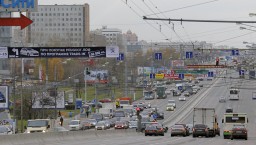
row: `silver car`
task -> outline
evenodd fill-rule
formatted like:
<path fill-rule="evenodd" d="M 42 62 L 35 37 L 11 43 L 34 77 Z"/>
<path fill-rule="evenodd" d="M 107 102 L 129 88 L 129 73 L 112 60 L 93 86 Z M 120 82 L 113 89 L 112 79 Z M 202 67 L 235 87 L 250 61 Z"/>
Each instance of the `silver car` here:
<path fill-rule="evenodd" d="M 106 130 L 107 128 L 107 127 L 105 123 L 105 121 L 99 121 L 95 126 L 95 130 Z"/>
<path fill-rule="evenodd" d="M 225 103 L 226 102 L 226 98 L 223 96 L 222 95 L 219 99 L 220 104 L 221 103 Z"/>

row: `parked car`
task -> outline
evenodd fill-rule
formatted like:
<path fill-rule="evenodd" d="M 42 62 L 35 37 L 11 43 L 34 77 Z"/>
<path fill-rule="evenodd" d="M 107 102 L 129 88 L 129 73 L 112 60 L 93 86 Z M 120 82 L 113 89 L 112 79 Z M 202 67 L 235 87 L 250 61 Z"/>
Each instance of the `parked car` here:
<path fill-rule="evenodd" d="M 181 136 L 185 137 L 187 136 L 186 133 L 186 128 L 182 125 L 173 125 L 171 128 L 171 136 L 183 135 Z"/>
<path fill-rule="evenodd" d="M 104 121 L 100 121 L 96 123 L 98 124 L 95 125 L 95 130 L 106 130 L 107 128 L 107 127 Z"/>
<path fill-rule="evenodd" d="M 209 135 L 208 126 L 203 124 L 195 124 L 193 130 L 193 137 L 203 136 L 208 137 L 209 137 Z"/>
<path fill-rule="evenodd" d="M 238 138 L 240 139 L 241 138 L 247 140 L 248 138 L 248 132 L 245 126 L 246 125 L 234 125 L 232 129 L 231 138 L 231 140 Z"/>
<path fill-rule="evenodd" d="M 145 132 L 145 136 L 149 135 L 153 135 L 157 136 L 158 132 L 158 130 L 156 126 L 152 125 L 148 125 L 147 127 L 146 125 Z"/>

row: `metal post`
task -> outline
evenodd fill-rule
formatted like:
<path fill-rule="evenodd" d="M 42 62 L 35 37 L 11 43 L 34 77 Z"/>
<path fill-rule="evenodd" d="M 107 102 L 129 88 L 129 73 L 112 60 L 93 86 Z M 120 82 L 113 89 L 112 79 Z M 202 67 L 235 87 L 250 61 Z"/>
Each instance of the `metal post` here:
<path fill-rule="evenodd" d="M 24 61 L 23 57 L 21 61 L 22 65 L 21 63 L 22 68 L 21 81 L 21 103 L 20 101 L 21 105 L 21 133 L 23 133 L 23 125 L 24 127 L 23 122 L 23 81 L 24 67 L 23 69 L 24 66 L 23 59 Z"/>
<path fill-rule="evenodd" d="M 55 109 L 54 113 L 55 117 L 53 118 L 57 119 L 57 98 L 58 94 L 57 90 L 57 86 L 55 84 L 54 89 L 55 103 Z"/>
<path fill-rule="evenodd" d="M 85 66 L 84 75 L 84 79 L 85 83 L 84 90 L 85 91 L 84 94 L 84 101 L 86 104 L 87 98 L 87 78 L 86 80 L 87 73 L 87 69 Z"/>

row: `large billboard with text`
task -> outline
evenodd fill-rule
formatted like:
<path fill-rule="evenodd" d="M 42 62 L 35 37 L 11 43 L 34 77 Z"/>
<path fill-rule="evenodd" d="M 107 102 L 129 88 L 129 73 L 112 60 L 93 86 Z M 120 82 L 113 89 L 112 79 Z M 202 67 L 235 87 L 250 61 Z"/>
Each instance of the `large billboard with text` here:
<path fill-rule="evenodd" d="M 92 70 L 94 71 L 90 71 L 90 75 L 86 75 L 86 82 L 89 83 L 108 83 L 109 76 L 108 75 L 108 70 Z"/>
<path fill-rule="evenodd" d="M 49 92 L 33 92 L 32 95 L 32 108 L 35 109 L 45 108 L 50 109 L 55 109 L 55 106 L 57 110 L 58 109 L 64 109 L 65 107 L 65 98 L 64 91 L 60 91 L 62 92 L 58 92 L 56 97 L 54 96 L 50 96 Z M 56 98 L 56 102 L 55 104 L 55 100 Z M 56 106 L 55 105 L 56 103 Z"/>
<path fill-rule="evenodd" d="M 0 86 L 0 109 L 7 109 L 9 107 L 9 103 L 7 102 L 9 102 L 8 87 L 9 86 Z"/>

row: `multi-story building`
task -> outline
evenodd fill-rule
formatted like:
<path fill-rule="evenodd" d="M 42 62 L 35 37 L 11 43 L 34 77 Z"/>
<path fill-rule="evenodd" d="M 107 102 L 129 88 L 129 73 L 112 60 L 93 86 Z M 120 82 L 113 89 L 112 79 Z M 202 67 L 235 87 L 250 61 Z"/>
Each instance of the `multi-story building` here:
<path fill-rule="evenodd" d="M 133 34 L 131 30 L 128 30 L 127 32 L 122 35 L 126 38 L 128 44 L 131 45 L 137 44 L 138 40 L 138 36 L 134 33 Z"/>
<path fill-rule="evenodd" d="M 103 26 L 101 30 L 101 34 L 105 36 L 106 38 L 107 45 L 114 45 L 118 46 L 123 44 L 123 42 L 122 31 L 120 29 L 114 28 L 107 28 L 107 26 Z"/>
<path fill-rule="evenodd" d="M 89 41 L 90 34 L 89 36 L 90 31 L 89 24 L 90 26 L 89 19 L 89 4 L 79 5 L 59 5 L 38 5 L 38 12 L 29 12 L 28 17 L 34 21 L 28 28 L 28 42 L 34 44 L 39 44 L 39 46 L 63 46 L 61 47 L 71 46 L 76 47 L 87 46 L 90 40 Z"/>

